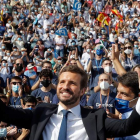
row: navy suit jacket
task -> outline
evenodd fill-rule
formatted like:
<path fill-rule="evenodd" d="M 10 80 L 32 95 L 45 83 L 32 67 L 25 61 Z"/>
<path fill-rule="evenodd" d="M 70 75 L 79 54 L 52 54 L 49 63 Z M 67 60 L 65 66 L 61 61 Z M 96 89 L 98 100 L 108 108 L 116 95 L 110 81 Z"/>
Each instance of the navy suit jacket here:
<path fill-rule="evenodd" d="M 140 130 L 140 115 L 136 112 L 135 108 L 129 119 L 124 120 L 114 119 L 107 118 L 105 111 L 102 109 L 89 109 L 81 107 L 81 114 L 84 126 L 86 130 L 89 140 L 106 140 L 106 138 L 111 137 L 120 137 L 137 134 Z M 0 120 L 23 128 L 30 129 L 31 131 L 30 136 L 30 140 L 42 140 L 42 133 L 50 118 L 52 114 L 57 112 L 58 106 L 53 104 L 42 103 L 36 107 L 36 109 L 32 112 L 31 110 L 25 109 L 18 109 L 10 107 L 5 106 L 5 105 L 0 99 Z"/>

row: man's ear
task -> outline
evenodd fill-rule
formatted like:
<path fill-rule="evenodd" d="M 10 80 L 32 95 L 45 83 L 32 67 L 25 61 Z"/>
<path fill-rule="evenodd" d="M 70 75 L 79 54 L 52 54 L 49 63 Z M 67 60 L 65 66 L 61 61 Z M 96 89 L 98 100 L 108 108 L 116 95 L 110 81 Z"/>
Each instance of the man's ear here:
<path fill-rule="evenodd" d="M 80 96 L 83 96 L 84 95 L 87 88 L 83 88 L 82 90 L 81 88 Z"/>

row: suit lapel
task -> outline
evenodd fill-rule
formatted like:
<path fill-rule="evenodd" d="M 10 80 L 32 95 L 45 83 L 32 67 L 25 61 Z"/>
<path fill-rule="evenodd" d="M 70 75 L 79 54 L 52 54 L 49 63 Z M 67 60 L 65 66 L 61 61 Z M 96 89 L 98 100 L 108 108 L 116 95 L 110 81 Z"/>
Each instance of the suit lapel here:
<path fill-rule="evenodd" d="M 48 109 L 44 110 L 39 120 L 39 121 L 36 132 L 34 138 L 34 140 L 40 140 L 41 136 L 42 138 L 42 133 L 44 128 L 49 120 L 49 118 L 50 118 L 52 114 L 56 113 L 58 108 L 52 109 L 51 107 L 50 109 L 46 108 Z"/>
<path fill-rule="evenodd" d="M 96 113 L 91 113 L 90 114 L 91 110 L 83 108 L 82 106 L 81 108 L 81 114 L 84 126 L 85 126 L 86 131 L 89 138 L 89 140 L 97 140 L 97 134 L 96 121 L 97 123 L 96 117 L 98 117 L 94 114 Z"/>

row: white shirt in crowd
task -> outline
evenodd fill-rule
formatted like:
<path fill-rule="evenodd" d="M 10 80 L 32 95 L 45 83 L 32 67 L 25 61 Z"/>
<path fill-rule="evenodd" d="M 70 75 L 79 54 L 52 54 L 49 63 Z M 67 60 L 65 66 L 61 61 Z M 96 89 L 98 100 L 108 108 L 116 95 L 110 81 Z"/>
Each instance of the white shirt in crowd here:
<path fill-rule="evenodd" d="M 63 48 L 64 50 L 64 45 L 66 45 L 66 41 L 64 37 L 57 37 L 56 35 L 55 40 L 55 44 L 65 44 L 60 46 L 56 45 L 56 49 L 62 50 Z"/>
<path fill-rule="evenodd" d="M 90 54 L 86 52 L 82 54 L 81 62 L 84 67 L 84 70 L 88 69 L 87 68 L 87 64 L 89 57 L 90 59 Z"/>
<path fill-rule="evenodd" d="M 67 124 L 67 140 L 89 140 L 89 139 L 84 126 L 83 123 L 81 115 L 81 110 L 80 105 L 78 105 L 68 110 L 72 113 L 68 113 Z M 60 104 L 58 108 L 57 114 L 53 114 L 50 118 L 49 121 L 45 127 L 45 128 L 42 135 L 43 135 L 43 139 L 46 140 L 57 140 L 59 135 L 59 131 L 60 129 L 63 116 L 62 112 L 60 112 L 64 109 L 63 108 Z"/>

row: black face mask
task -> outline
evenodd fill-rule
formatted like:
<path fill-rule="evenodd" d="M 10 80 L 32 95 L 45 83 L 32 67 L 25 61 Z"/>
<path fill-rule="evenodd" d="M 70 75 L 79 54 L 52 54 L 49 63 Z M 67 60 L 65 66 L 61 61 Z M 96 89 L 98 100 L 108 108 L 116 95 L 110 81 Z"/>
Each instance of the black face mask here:
<path fill-rule="evenodd" d="M 41 81 L 41 83 L 44 87 L 48 87 L 50 85 L 51 81 L 49 80 L 43 80 L 45 81 Z"/>
<path fill-rule="evenodd" d="M 21 65 L 17 65 L 15 69 L 17 72 L 21 72 L 23 70 L 23 66 Z"/>

